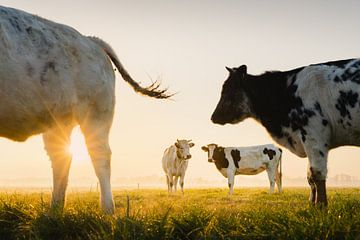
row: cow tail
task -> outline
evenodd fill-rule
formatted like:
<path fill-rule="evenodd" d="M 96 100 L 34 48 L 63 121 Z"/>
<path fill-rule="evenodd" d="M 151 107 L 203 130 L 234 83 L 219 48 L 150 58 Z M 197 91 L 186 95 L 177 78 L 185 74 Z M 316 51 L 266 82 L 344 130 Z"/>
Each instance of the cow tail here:
<path fill-rule="evenodd" d="M 133 79 L 121 63 L 116 54 L 109 44 L 102 40 L 102 39 L 95 37 L 87 37 L 90 39 L 103 49 L 114 64 L 120 73 L 123 79 L 131 85 L 134 90 L 138 93 L 151 97 L 162 99 L 170 98 L 174 94 L 167 94 L 167 88 L 163 90 L 159 89 L 160 85 L 160 83 L 156 81 L 149 86 L 145 87 L 140 86 L 140 84 L 134 80 Z"/>

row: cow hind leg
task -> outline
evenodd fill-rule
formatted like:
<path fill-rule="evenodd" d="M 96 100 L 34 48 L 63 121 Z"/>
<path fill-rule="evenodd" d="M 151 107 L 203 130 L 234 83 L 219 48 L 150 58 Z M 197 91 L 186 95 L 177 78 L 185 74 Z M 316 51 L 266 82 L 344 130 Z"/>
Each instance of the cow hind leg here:
<path fill-rule="evenodd" d="M 267 168 L 266 170 L 268 175 L 268 178 L 270 183 L 270 187 L 269 192 L 270 194 L 274 193 L 275 184 L 276 176 L 276 172 L 275 174 L 276 170 L 275 172 L 276 169 L 271 168 Z"/>
<path fill-rule="evenodd" d="M 84 135 L 89 154 L 91 158 L 100 186 L 101 193 L 100 197 L 101 207 L 103 211 L 108 214 L 114 214 L 114 205 L 113 198 L 111 190 L 111 185 L 110 181 L 111 175 L 111 151 L 108 140 L 111 120 L 89 120 L 85 123 L 80 125 L 82 131 Z"/>
<path fill-rule="evenodd" d="M 279 193 L 283 192 L 282 191 L 282 178 L 281 174 L 277 169 L 276 171 L 275 180 L 278 190 Z"/>
<path fill-rule="evenodd" d="M 53 172 L 53 188 L 51 204 L 51 209 L 58 209 L 62 210 L 65 202 L 65 197 L 68 180 L 69 171 L 71 163 L 72 158 L 71 154 L 69 150 L 70 138 L 72 127 L 57 127 L 44 133 L 43 136 L 44 146 L 51 161 Z"/>

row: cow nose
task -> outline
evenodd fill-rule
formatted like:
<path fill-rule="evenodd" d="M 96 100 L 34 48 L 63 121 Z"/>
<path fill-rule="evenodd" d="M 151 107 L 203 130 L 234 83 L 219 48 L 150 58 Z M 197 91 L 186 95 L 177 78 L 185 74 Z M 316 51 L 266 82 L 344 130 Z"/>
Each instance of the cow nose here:
<path fill-rule="evenodd" d="M 212 161 L 212 159 L 207 159 L 209 160 L 207 161 L 211 163 Z"/>
<path fill-rule="evenodd" d="M 188 156 L 187 154 L 187 159 L 190 159 L 192 157 L 190 153 Z"/>
<path fill-rule="evenodd" d="M 215 124 L 225 125 L 226 123 L 226 121 L 222 119 L 222 118 L 221 114 L 218 114 L 216 110 L 212 115 L 211 117 L 211 121 Z"/>

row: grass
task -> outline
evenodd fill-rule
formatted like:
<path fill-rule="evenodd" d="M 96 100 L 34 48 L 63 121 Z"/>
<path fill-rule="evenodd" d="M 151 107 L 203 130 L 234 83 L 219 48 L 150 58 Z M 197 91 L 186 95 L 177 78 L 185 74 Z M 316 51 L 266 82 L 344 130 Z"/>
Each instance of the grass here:
<path fill-rule="evenodd" d="M 130 239 L 360 239 L 360 189 L 348 189 L 332 188 L 328 189 L 329 207 L 324 209 L 320 209 L 310 206 L 307 201 L 308 197 L 308 189 L 302 188 L 293 188 L 285 189 L 284 193 L 269 195 L 266 189 L 237 189 L 232 197 L 227 197 L 227 189 L 191 189 L 186 191 L 184 196 L 179 193 L 169 196 L 165 190 L 133 190 L 114 192 L 116 211 L 115 216 L 107 216 L 102 214 L 98 205 L 98 193 L 68 193 L 67 204 L 64 212 L 49 212 L 50 193 L 0 193 L 0 239 Z"/>

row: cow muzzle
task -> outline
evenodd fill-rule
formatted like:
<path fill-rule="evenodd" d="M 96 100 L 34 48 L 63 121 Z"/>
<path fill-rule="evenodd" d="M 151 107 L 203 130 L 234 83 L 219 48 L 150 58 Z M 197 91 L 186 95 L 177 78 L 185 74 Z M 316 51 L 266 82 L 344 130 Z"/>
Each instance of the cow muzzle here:
<path fill-rule="evenodd" d="M 187 160 L 191 158 L 192 157 L 190 153 L 189 155 L 187 155 L 185 159 Z"/>

